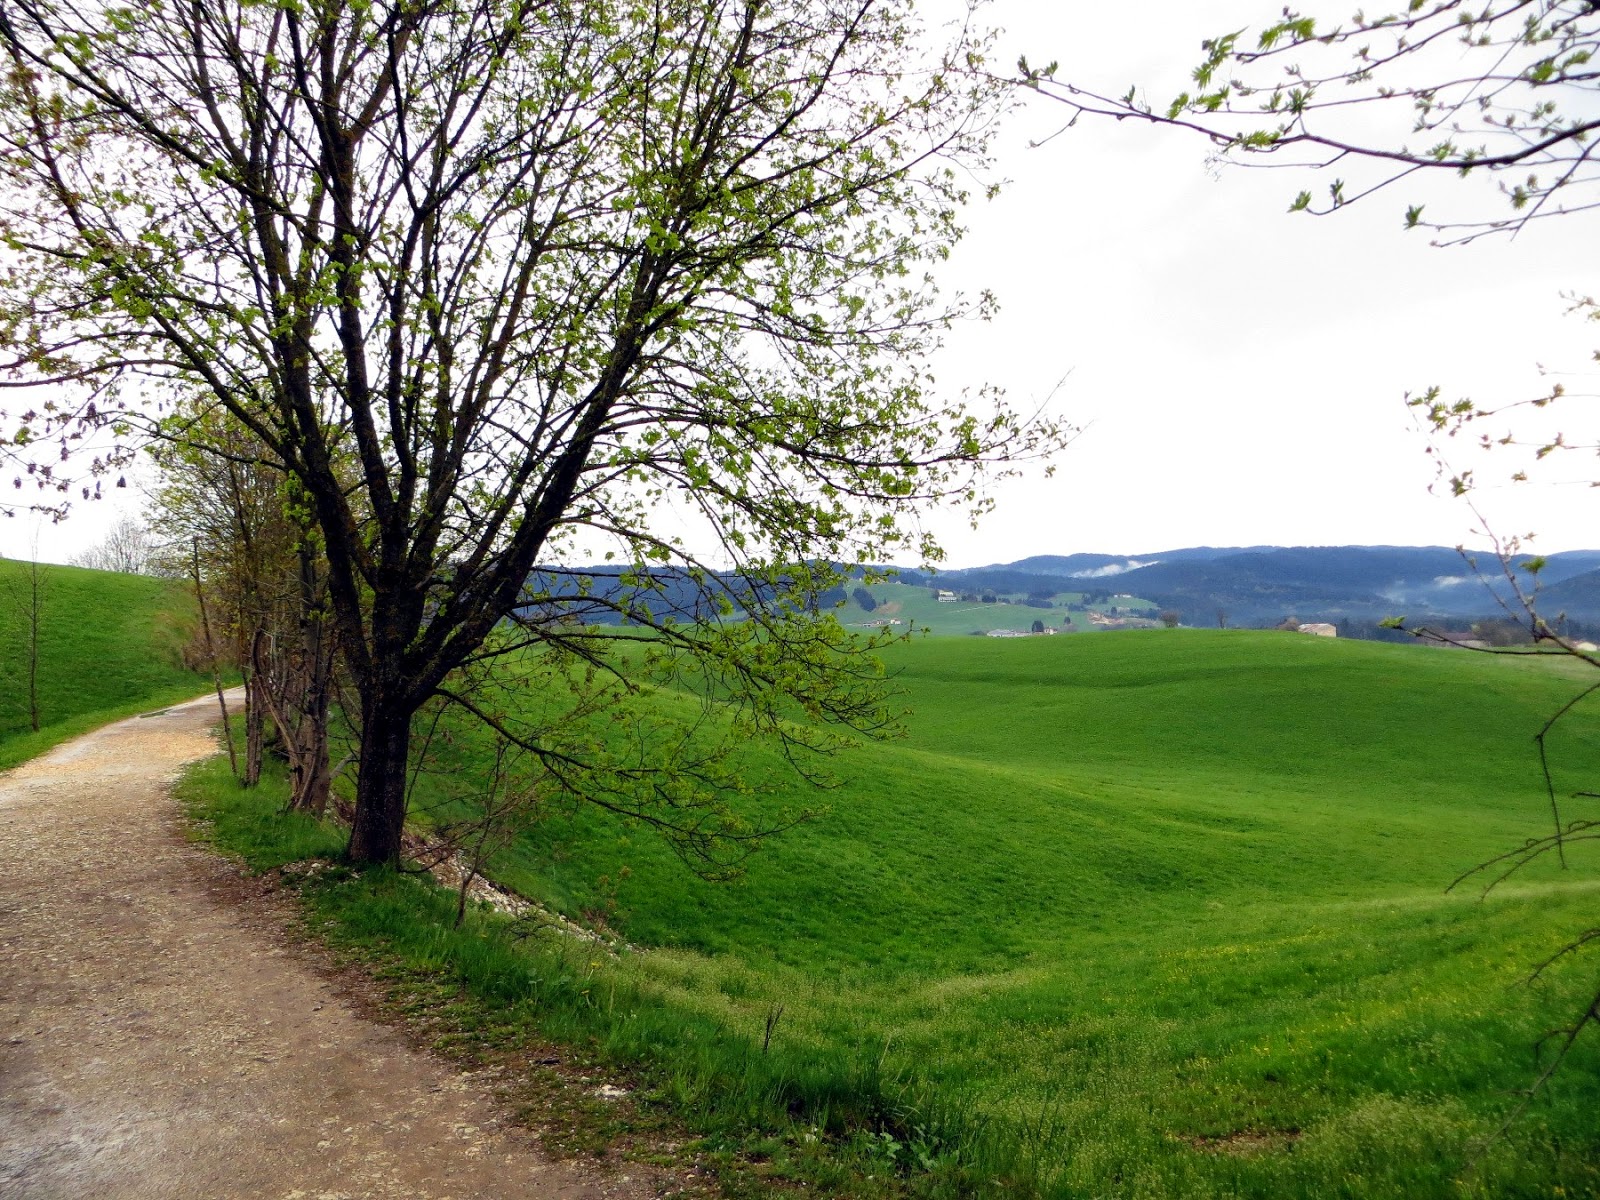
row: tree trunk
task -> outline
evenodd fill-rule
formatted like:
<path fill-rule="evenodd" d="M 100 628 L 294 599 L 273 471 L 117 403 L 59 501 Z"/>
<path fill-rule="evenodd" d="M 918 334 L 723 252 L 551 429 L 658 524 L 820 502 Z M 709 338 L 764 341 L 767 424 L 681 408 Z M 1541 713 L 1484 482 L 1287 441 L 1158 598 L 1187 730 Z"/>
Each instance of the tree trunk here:
<path fill-rule="evenodd" d="M 351 861 L 361 864 L 393 864 L 399 861 L 406 812 L 410 731 L 414 707 L 393 698 L 386 688 L 372 687 L 363 699 L 362 725 L 355 811 L 347 854 Z"/>
<path fill-rule="evenodd" d="M 291 787 L 291 807 L 321 816 L 326 810 L 331 785 L 328 724 L 333 656 L 331 642 L 318 616 L 303 627 L 301 648 L 292 666 L 297 675 L 294 727 L 285 730 L 283 739 L 290 763 Z"/>
<path fill-rule="evenodd" d="M 298 550 L 299 586 L 299 652 L 295 657 L 299 680 L 299 717 L 293 735 L 294 786 L 293 805 L 320 817 L 326 810 L 332 777 L 328 757 L 328 722 L 335 641 L 327 619 L 325 584 L 318 577 L 317 564 L 308 541 L 303 538 Z"/>
<path fill-rule="evenodd" d="M 328 732 L 325 712 L 321 719 L 307 717 L 304 737 L 299 747 L 293 804 L 299 810 L 308 812 L 319 818 L 325 814 L 330 794 L 331 774 L 328 751 Z"/>
<path fill-rule="evenodd" d="M 269 683 L 258 665 L 266 660 L 262 650 L 267 638 L 266 631 L 258 627 L 251 638 L 251 652 L 243 662 L 246 672 L 246 699 L 245 712 L 246 734 L 246 750 L 243 782 L 246 787 L 254 787 L 259 783 L 262 764 L 264 733 L 267 703 L 264 692 Z"/>

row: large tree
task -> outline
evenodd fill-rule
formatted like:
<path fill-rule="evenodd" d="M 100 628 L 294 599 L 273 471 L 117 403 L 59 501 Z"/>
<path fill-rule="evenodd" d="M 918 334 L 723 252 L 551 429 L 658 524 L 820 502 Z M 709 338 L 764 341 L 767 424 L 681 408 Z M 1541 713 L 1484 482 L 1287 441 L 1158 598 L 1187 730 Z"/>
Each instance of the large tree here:
<path fill-rule="evenodd" d="M 938 554 L 913 515 L 935 498 L 982 505 L 985 463 L 1048 450 L 1062 439 L 1055 425 L 1020 421 L 991 395 L 972 409 L 933 398 L 926 359 L 951 318 L 982 314 L 988 299 L 942 301 L 927 274 L 948 252 L 1006 88 L 983 73 L 984 38 L 968 20 L 934 37 L 916 25 L 911 0 L 336 0 L 81 6 L 66 0 L 0 0 L 0 43 L 9 62 L 0 99 L 0 331 L 10 377 L 93 403 L 93 413 L 175 440 L 203 441 L 205 425 L 169 415 L 217 407 L 249 431 L 304 492 L 322 536 L 339 639 L 359 700 L 359 778 L 350 855 L 363 862 L 399 855 L 413 714 L 518 611 L 531 641 L 568 638 L 559 609 L 608 607 L 716 668 L 701 675 L 784 739 L 796 714 L 870 725 L 882 711 L 834 669 L 850 649 L 829 621 L 812 619 L 801 596 L 833 581 L 825 564 Z M 643 601 L 653 584 L 644 564 L 674 565 L 723 612 L 742 606 L 757 632 L 668 620 Z M 555 587 L 535 568 L 603 548 L 627 569 L 622 593 Z"/>

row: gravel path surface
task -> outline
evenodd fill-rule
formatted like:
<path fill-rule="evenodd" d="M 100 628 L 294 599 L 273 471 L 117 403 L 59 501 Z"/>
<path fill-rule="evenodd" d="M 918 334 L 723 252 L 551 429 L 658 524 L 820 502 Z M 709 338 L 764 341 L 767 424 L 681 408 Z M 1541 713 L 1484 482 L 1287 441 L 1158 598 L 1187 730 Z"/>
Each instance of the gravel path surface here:
<path fill-rule="evenodd" d="M 657 1195 L 656 1183 L 549 1160 L 529 1135 L 500 1120 L 479 1085 L 455 1068 L 408 1047 L 397 1032 L 362 1018 L 327 981 L 284 945 L 276 919 L 258 918 L 221 898 L 230 866 L 182 838 L 180 815 L 168 789 L 183 764 L 211 752 L 216 703 L 209 699 L 113 724 L 0 776 L 0 1196 L 7 1200 L 240 1197 L 303 1200 L 631 1197 Z"/>

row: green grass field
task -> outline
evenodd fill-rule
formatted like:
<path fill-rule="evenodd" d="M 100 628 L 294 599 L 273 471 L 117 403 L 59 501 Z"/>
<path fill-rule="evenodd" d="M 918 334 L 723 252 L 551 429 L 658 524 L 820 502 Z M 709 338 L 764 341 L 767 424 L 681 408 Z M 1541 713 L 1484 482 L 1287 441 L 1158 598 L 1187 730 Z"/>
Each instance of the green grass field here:
<path fill-rule="evenodd" d="M 27 681 L 27 661 L 30 602 L 29 563 L 0 559 L 0 767 L 14 765 L 81 731 L 147 706 L 179 700 L 203 692 L 208 681 L 182 667 L 180 652 L 193 624 L 193 602 L 174 581 L 53 565 L 43 565 L 40 574 L 40 621 L 38 687 L 41 730 L 31 733 Z"/>
<path fill-rule="evenodd" d="M 975 640 L 911 644 L 890 656 L 915 710 L 912 738 L 854 754 L 827 818 L 772 843 L 734 886 L 697 883 L 648 837 L 593 818 L 559 841 L 530 842 L 500 866 L 507 880 L 570 911 L 598 908 L 613 891 L 627 937 L 657 949 L 620 967 L 661 998 L 754 1038 L 772 1004 L 785 1004 L 778 1035 L 803 1055 L 882 1056 L 885 1069 L 1021 1140 L 1027 1170 L 1059 1194 L 1210 1189 L 1316 1194 L 1382 1148 L 1351 1194 L 1442 1193 L 1531 1071 L 1534 1038 L 1578 1009 L 1597 975 L 1590 960 L 1533 989 L 1517 986 L 1529 966 L 1591 921 L 1600 887 L 1592 855 L 1564 874 L 1541 868 L 1484 900 L 1444 890 L 1454 875 L 1548 824 L 1530 734 L 1574 686 L 1563 665 L 1269 634 L 1178 631 L 1008 644 Z M 1489 1151 L 1479 1169 L 1486 1179 L 1594 1187 L 1596 1052 L 1588 1046 L 1511 1139 Z M 1600 729 L 1588 718 L 1555 743 L 1564 792 L 1600 778 Z"/>
<path fill-rule="evenodd" d="M 826 816 L 771 842 L 733 885 L 698 882 L 648 833 L 590 814 L 528 835 L 495 864 L 500 879 L 571 914 L 614 908 L 609 921 L 640 949 L 617 958 L 571 945 L 519 943 L 482 917 L 471 945 L 413 932 L 417 953 L 513 1004 L 545 1028 L 644 1067 L 645 1092 L 705 1125 L 739 1120 L 773 1131 L 773 1148 L 822 1137 L 920 1195 L 1335 1196 L 1583 1195 L 1600 1193 L 1600 1037 L 1580 1042 L 1562 1071 L 1504 1136 L 1492 1137 L 1535 1072 L 1535 1041 L 1582 1010 L 1600 975 L 1592 955 L 1566 962 L 1529 987 L 1528 969 L 1594 921 L 1600 864 L 1575 846 L 1569 870 L 1538 866 L 1481 900 L 1476 889 L 1445 893 L 1455 874 L 1549 826 L 1531 735 L 1580 683 L 1574 664 L 1265 633 L 1174 630 L 1032 640 L 933 639 L 894 648 L 886 657 L 915 712 L 910 738 L 851 752 Z M 1551 742 L 1562 795 L 1600 780 L 1600 726 L 1583 714 Z M 382 881 L 341 920 L 392 945 L 399 901 Z M 281 862 L 320 842 L 299 827 L 293 847 L 261 859 Z M 207 813 L 224 827 L 252 822 L 217 800 Z M 780 1004 L 768 1052 L 760 1044 Z"/>

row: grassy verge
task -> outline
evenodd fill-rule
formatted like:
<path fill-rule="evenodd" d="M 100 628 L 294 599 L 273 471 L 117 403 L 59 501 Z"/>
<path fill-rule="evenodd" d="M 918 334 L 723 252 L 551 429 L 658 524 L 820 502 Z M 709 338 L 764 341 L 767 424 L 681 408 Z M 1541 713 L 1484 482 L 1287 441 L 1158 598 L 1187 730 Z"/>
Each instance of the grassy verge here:
<path fill-rule="evenodd" d="M 512 920 L 482 906 L 470 908 L 464 926 L 455 928 L 455 895 L 423 876 L 384 869 L 356 873 L 337 863 L 347 834 L 334 824 L 283 811 L 287 784 L 272 770 L 253 791 L 238 787 L 224 760 L 214 758 L 191 767 L 177 789 L 199 836 L 292 891 L 303 909 L 306 934 L 363 964 L 388 990 L 387 1012 L 421 1033 L 434 1048 L 476 1065 L 510 1065 L 524 1072 L 511 1103 L 556 1150 L 605 1155 L 608 1150 L 659 1164 L 712 1169 L 727 1196 L 760 1196 L 796 1184 L 859 1196 L 957 1196 L 972 1192 L 964 1163 L 932 1149 L 936 1133 L 912 1122 L 903 1094 L 907 1080 L 884 1078 L 881 1052 L 863 1055 L 841 1074 L 834 1062 L 727 1037 L 717 1021 L 686 1008 L 666 1004 L 638 984 L 611 952 Z M 593 1097 L 594 1071 L 623 1083 L 629 1095 L 621 1104 Z"/>

